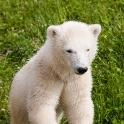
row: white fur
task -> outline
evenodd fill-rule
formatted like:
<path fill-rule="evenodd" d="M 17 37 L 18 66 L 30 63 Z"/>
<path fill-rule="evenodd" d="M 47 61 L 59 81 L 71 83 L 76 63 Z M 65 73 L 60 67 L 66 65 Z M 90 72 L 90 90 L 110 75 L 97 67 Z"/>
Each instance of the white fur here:
<path fill-rule="evenodd" d="M 97 24 L 92 25 L 88 25 L 84 23 L 79 22 L 69 21 L 61 25 L 48 27 L 47 32 L 47 40 L 43 47 L 38 51 L 36 55 L 32 58 L 30 60 L 16 75 L 12 84 L 10 96 L 11 124 L 59 124 L 62 116 L 63 110 L 68 120 L 69 124 L 92 124 L 93 122 L 94 111 L 93 110 L 93 103 L 91 99 L 92 79 L 91 72 L 91 68 L 90 66 L 97 52 L 97 38 L 101 31 L 101 26 Z M 88 71 L 81 75 L 76 74 L 79 67 L 87 67 Z M 72 53 L 69 53 L 66 51 L 71 49 Z"/>

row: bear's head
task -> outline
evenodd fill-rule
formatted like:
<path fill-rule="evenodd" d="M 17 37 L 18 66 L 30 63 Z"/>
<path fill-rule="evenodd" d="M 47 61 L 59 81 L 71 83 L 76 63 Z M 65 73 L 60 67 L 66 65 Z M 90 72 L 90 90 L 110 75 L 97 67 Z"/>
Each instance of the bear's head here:
<path fill-rule="evenodd" d="M 59 64 L 68 68 L 68 66 L 72 70 L 77 74 L 83 74 L 87 71 L 96 55 L 97 51 L 97 43 L 98 35 L 99 35 L 101 31 L 101 27 L 99 24 L 95 24 L 89 25 L 84 23 L 72 21 L 71 21 L 60 24 L 62 25 L 52 26 L 48 27 L 47 32 L 47 43 L 48 41 L 52 49 L 52 55 L 55 61 L 55 62 L 59 62 Z"/>

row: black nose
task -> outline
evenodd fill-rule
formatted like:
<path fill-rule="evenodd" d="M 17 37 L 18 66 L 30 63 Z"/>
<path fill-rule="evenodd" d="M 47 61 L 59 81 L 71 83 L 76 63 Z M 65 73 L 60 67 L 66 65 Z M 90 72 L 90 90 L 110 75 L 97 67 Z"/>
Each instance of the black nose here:
<path fill-rule="evenodd" d="M 82 67 L 84 68 L 80 67 L 77 69 L 78 73 L 79 74 L 83 74 L 89 69 L 86 67 Z"/>

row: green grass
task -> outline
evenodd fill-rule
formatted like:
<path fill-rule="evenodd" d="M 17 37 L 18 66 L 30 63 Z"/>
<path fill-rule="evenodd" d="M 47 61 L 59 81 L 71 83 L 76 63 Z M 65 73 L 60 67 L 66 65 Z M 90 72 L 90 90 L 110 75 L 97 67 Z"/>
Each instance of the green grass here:
<path fill-rule="evenodd" d="M 124 124 L 124 60 L 124 0 L 91 0 L 93 1 L 85 0 L 36 0 L 23 0 L 19 1 L 15 0 L 1 0 L 0 3 L 0 124 L 8 124 L 10 123 L 8 106 L 9 94 L 11 83 L 15 74 L 26 62 L 31 56 L 35 54 L 45 41 L 46 37 L 46 30 L 49 25 L 57 24 L 61 24 L 65 21 L 72 20 L 86 22 L 90 24 L 97 23 L 101 24 L 102 28 L 101 34 L 99 38 L 99 52 L 93 64 L 93 71 L 94 87 L 92 93 L 92 97 L 94 102 L 95 108 L 95 113 L 94 124 Z M 67 124 L 67 120 L 65 118 L 62 120 L 62 124 Z"/>

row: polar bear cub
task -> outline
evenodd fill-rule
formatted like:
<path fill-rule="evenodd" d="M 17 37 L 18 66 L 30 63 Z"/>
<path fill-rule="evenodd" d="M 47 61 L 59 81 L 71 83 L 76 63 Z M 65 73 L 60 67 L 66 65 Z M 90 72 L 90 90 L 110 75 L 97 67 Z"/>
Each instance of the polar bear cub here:
<path fill-rule="evenodd" d="M 31 58 L 27 64 L 17 73 L 13 81 L 10 94 L 10 102 L 11 120 L 11 124 L 59 124 L 64 111 L 64 113 L 68 120 L 69 124 L 92 124 L 93 122 L 94 110 L 93 103 L 91 99 L 92 81 L 91 68 L 91 64 L 97 52 L 97 40 L 99 35 L 101 31 L 101 27 L 99 24 L 95 24 L 89 25 L 84 23 L 73 21 L 69 21 L 62 24 L 48 27 L 47 32 L 47 39 L 43 47 L 39 50 L 35 56 Z"/>

